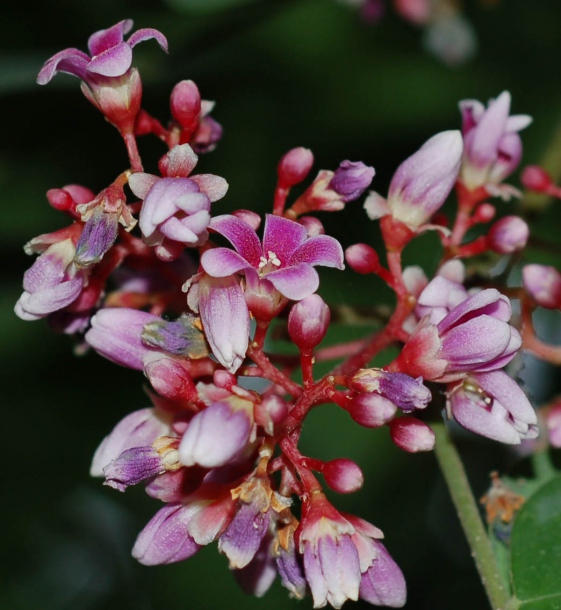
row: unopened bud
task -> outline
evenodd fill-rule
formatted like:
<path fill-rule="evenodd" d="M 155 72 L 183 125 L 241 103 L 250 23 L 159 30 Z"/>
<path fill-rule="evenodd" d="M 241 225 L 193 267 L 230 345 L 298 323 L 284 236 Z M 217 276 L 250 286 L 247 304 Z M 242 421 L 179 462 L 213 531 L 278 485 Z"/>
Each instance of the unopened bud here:
<path fill-rule="evenodd" d="M 308 174 L 313 164 L 314 160 L 312 152 L 308 149 L 301 147 L 297 147 L 286 153 L 282 158 L 277 168 L 278 184 L 280 188 L 289 188 L 303 181 Z"/>
<path fill-rule="evenodd" d="M 360 425 L 370 428 L 377 428 L 385 424 L 393 418 L 397 410 L 397 406 L 394 403 L 380 395 L 372 393 L 373 394 L 359 394 L 350 401 L 347 409 L 352 419 Z"/>
<path fill-rule="evenodd" d="M 171 112 L 173 117 L 181 126 L 185 130 L 192 133 L 198 127 L 201 111 L 201 99 L 199 91 L 195 83 L 190 80 L 185 80 L 176 84 L 171 94 L 170 101 Z"/>
<path fill-rule="evenodd" d="M 514 252 L 522 250 L 526 245 L 529 237 L 529 228 L 526 222 L 522 218 L 515 216 L 507 216 L 496 222 L 491 228 L 488 235 L 488 242 L 493 251 L 502 254 L 510 254 Z"/>
<path fill-rule="evenodd" d="M 231 390 L 234 385 L 236 385 L 237 380 L 236 376 L 228 371 L 219 369 L 214 372 L 213 377 L 214 384 L 218 387 L 225 389 Z"/>
<path fill-rule="evenodd" d="M 298 347 L 302 351 L 312 349 L 321 343 L 327 331 L 330 320 L 330 312 L 328 307 L 320 296 L 316 294 L 312 294 L 294 305 L 291 310 L 288 319 L 288 331 L 291 339 Z"/>
<path fill-rule="evenodd" d="M 325 230 L 321 221 L 313 216 L 302 216 L 296 221 L 307 229 L 308 237 L 312 237 L 318 235 L 325 235 Z"/>
<path fill-rule="evenodd" d="M 345 203 L 355 200 L 361 196 L 371 183 L 375 173 L 374 167 L 367 166 L 361 162 L 352 162 L 347 160 L 342 162 L 327 187 L 338 193 Z"/>
<path fill-rule="evenodd" d="M 257 403 L 254 408 L 254 414 L 256 423 L 264 428 L 267 434 L 273 435 L 275 425 L 279 424 L 284 420 L 288 413 L 288 404 L 280 396 L 273 394 L 263 399 L 261 403 Z"/>
<path fill-rule="evenodd" d="M 378 255 L 376 252 L 370 245 L 359 243 L 346 248 L 345 255 L 346 260 L 352 269 L 358 273 L 363 274 L 375 273 L 380 268 Z"/>
<path fill-rule="evenodd" d="M 525 265 L 522 271 L 523 285 L 526 290 L 536 302 L 539 306 L 549 309 L 555 309 L 561 306 L 561 275 L 554 267 L 536 264 Z"/>
<path fill-rule="evenodd" d="M 159 395 L 170 400 L 188 400 L 192 397 L 197 395 L 196 389 L 192 380 L 188 372 L 175 360 L 168 358 L 160 358 L 150 362 L 145 367 L 144 371 L 152 386 Z"/>
<path fill-rule="evenodd" d="M 330 488 L 339 493 L 352 493 L 359 490 L 362 487 L 364 480 L 363 474 L 359 466 L 351 460 L 344 458 L 339 458 L 326 463 L 323 472 L 324 477 L 327 484 Z"/>
<path fill-rule="evenodd" d="M 393 420 L 389 423 L 390 433 L 392 440 L 397 446 L 405 451 L 412 453 L 432 450 L 435 443 L 435 437 L 434 433 L 430 427 L 418 419 L 411 417 L 401 417 Z"/>
<path fill-rule="evenodd" d="M 524 187 L 530 190 L 538 192 L 546 192 L 552 184 L 552 178 L 543 168 L 533 165 L 525 167 L 521 175 L 521 182 Z"/>

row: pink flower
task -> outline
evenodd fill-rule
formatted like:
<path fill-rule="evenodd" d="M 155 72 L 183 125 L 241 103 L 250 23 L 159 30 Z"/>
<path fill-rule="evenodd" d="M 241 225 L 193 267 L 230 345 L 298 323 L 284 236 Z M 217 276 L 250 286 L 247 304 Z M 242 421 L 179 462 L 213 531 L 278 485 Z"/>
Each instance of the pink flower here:
<path fill-rule="evenodd" d="M 316 291 L 319 285 L 319 277 L 313 266 L 320 265 L 343 269 L 343 251 L 338 241 L 331 237 L 324 235 L 309 237 L 304 227 L 298 223 L 278 216 L 267 215 L 265 225 L 262 246 L 255 231 L 243 221 L 233 216 L 225 215 L 213 218 L 210 225 L 211 229 L 227 238 L 233 245 L 236 251 L 225 248 L 216 248 L 206 251 L 201 258 L 201 266 L 210 276 L 220 278 L 243 272 L 250 284 L 265 280 L 284 297 L 294 300 L 300 300 Z"/>
<path fill-rule="evenodd" d="M 83 289 L 85 276 L 83 272 L 79 271 L 72 263 L 75 253 L 75 247 L 72 239 L 68 238 L 48 246 L 24 275 L 23 285 L 24 291 L 15 306 L 15 313 L 22 319 L 28 321 L 36 320 L 63 309 L 78 299 Z"/>
<path fill-rule="evenodd" d="M 371 192 L 364 205 L 369 217 L 374 220 L 389 214 L 394 218 L 414 230 L 427 223 L 444 203 L 455 183 L 459 172 L 463 145 L 460 132 L 455 130 L 442 132 L 429 139 L 420 149 L 401 164 L 395 173 L 390 184 L 387 201 L 376 192 Z"/>
<path fill-rule="evenodd" d="M 490 194 L 513 194 L 507 189 L 499 187 L 500 183 L 515 170 L 522 156 L 522 144 L 518 132 L 530 124 L 532 120 L 528 115 L 510 115 L 511 97 L 509 91 L 504 91 L 497 98 L 490 101 L 487 108 L 478 100 L 464 100 L 459 103 L 462 116 L 462 130 L 465 144 L 460 179 L 470 191 L 484 186 Z"/>
<path fill-rule="evenodd" d="M 77 49 L 71 48 L 59 52 L 46 61 L 37 78 L 38 84 L 47 84 L 57 72 L 65 72 L 73 75 L 89 83 L 95 83 L 98 76 L 114 78 L 123 76 L 132 65 L 132 50 L 135 45 L 146 40 L 154 38 L 167 53 L 167 41 L 164 35 L 157 30 L 149 28 L 139 30 L 130 36 L 128 40 L 124 42 L 124 36 L 133 28 L 133 20 L 126 19 L 105 30 L 101 30 L 91 35 L 88 41 L 89 55 Z"/>
<path fill-rule="evenodd" d="M 228 185 L 223 178 L 209 174 L 190 176 L 191 172 L 197 164 L 198 158 L 188 143 L 172 148 L 159 162 L 164 178 L 141 172 L 134 173 L 129 180 L 129 185 L 134 194 L 143 201 L 139 219 L 139 226 L 147 244 L 162 247 L 155 252 L 165 260 L 177 258 L 185 246 L 198 246 L 206 241 L 208 234 L 207 230 L 210 220 L 210 205 L 225 195 Z"/>
<path fill-rule="evenodd" d="M 515 355 L 521 345 L 521 339 L 518 331 L 508 324 L 511 314 L 511 306 L 509 300 L 494 289 L 485 289 L 469 297 L 456 306 L 435 325 L 428 316 L 422 319 L 415 328 L 394 364 L 396 369 L 415 377 L 420 376 L 427 380 L 446 382 L 460 379 L 470 372 L 485 372 L 499 369 L 506 365 Z"/>
<path fill-rule="evenodd" d="M 483 436 L 505 443 L 518 444 L 523 440 L 536 438 L 538 434 L 537 419 L 536 414 L 527 398 L 516 382 L 502 371 L 492 371 L 484 373 L 472 373 L 460 383 L 450 387 L 448 395 L 448 408 L 452 416 L 465 428 Z"/>

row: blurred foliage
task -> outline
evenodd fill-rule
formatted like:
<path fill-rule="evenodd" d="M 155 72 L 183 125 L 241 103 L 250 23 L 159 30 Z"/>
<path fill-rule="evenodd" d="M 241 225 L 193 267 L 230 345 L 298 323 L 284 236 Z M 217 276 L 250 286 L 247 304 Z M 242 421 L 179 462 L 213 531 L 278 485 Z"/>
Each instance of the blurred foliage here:
<path fill-rule="evenodd" d="M 397 164 L 437 131 L 459 127 L 458 99 L 487 99 L 506 89 L 512 92 L 514 112 L 531 114 L 536 120 L 523 134 L 526 163 L 539 161 L 561 119 L 561 86 L 557 77 L 561 10 L 558 0 L 503 0 L 488 8 L 481 2 L 465 2 L 479 39 L 479 55 L 469 64 L 452 70 L 422 52 L 419 31 L 389 12 L 377 27 L 363 25 L 353 10 L 330 0 L 140 0 L 101 0 L 92 4 L 58 0 L 47 3 L 12 3 L 2 8 L 0 47 L 0 101 L 4 126 L 0 143 L 0 243 L 4 264 L 0 317 L 3 331 L 1 349 L 4 384 L 4 483 L 1 607 L 12 610 L 54 610 L 184 608 L 296 608 L 277 583 L 262 601 L 241 594 L 214 546 L 203 550 L 198 557 L 172 567 L 144 568 L 128 556 L 136 534 L 158 507 L 137 488 L 123 497 L 87 477 L 93 449 L 124 414 L 147 405 L 139 374 L 116 367 L 93 354 L 75 359 L 69 339 L 50 334 L 44 322 L 23 323 L 11 311 L 21 289 L 21 276 L 32 261 L 22 253 L 22 245 L 34 236 L 63 226 L 66 221 L 46 204 L 45 190 L 75 182 L 99 191 L 126 166 L 126 154 L 115 130 L 81 97 L 77 80 L 62 74 L 44 89 L 33 84 L 42 62 L 63 47 L 85 48 L 89 34 L 130 16 L 137 26 L 162 29 L 171 44 L 168 58 L 152 42 L 135 49 L 135 61 L 143 74 L 146 108 L 165 121 L 168 114 L 168 96 L 175 82 L 188 77 L 196 81 L 204 97 L 218 101 L 214 116 L 225 126 L 225 137 L 215 152 L 201 160 L 199 169 L 225 176 L 231 190 L 217 212 L 241 208 L 270 209 L 277 161 L 287 149 L 301 144 L 314 150 L 317 168 L 334 169 L 341 159 L 363 160 L 377 169 L 374 187 L 383 193 Z M 321 457 L 349 456 L 359 462 L 367 475 L 363 491 L 337 500 L 338 505 L 375 523 L 385 532 L 387 547 L 404 570 L 409 586 L 408 608 L 419 610 L 460 609 L 486 608 L 486 601 L 465 542 L 432 455 L 406 456 L 392 445 L 385 430 L 361 430 L 338 410 L 326 408 L 312 414 L 302 437 L 309 455 Z M 476 495 L 485 492 L 488 471 L 507 468 L 515 458 L 500 446 L 459 434 Z M 389 296 L 377 280 L 346 273 L 342 281 L 327 274 L 326 291 L 332 303 L 378 304 Z M 356 204 L 340 215 L 321 217 L 343 244 L 378 239 L 377 230 Z M 550 206 L 535 222 L 541 236 L 559 261 L 559 206 Z M 437 258 L 431 237 L 423 238 L 407 256 L 431 270 Z M 140 142 L 148 172 L 165 150 L 157 141 Z M 499 203 L 499 213 L 506 213 L 512 204 Z M 311 608 L 309 598 L 297 607 Z"/>

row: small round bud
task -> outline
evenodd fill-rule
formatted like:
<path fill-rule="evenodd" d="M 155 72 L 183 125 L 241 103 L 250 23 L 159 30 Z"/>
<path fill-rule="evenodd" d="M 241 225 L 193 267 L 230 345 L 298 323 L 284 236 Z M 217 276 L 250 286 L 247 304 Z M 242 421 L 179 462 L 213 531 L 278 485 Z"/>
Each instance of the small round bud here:
<path fill-rule="evenodd" d="M 294 305 L 291 310 L 288 319 L 288 331 L 291 339 L 301 351 L 306 350 L 310 350 L 317 346 L 323 340 L 330 322 L 330 312 L 328 307 L 321 297 L 316 294 L 312 294 Z"/>
<path fill-rule="evenodd" d="M 225 370 L 215 370 L 213 377 L 214 384 L 218 387 L 230 390 L 235 384 L 236 386 L 237 379 L 235 375 Z"/>
<path fill-rule="evenodd" d="M 538 166 L 531 165 L 525 167 L 521 175 L 521 182 L 524 187 L 530 190 L 538 192 L 546 192 L 552 184 L 552 178 L 545 170 Z"/>
<path fill-rule="evenodd" d="M 310 216 L 302 216 L 296 221 L 300 224 L 306 228 L 309 237 L 312 237 L 316 235 L 325 235 L 325 230 L 320 220 L 314 217 Z"/>
<path fill-rule="evenodd" d="M 387 398 L 375 393 L 359 394 L 350 401 L 347 409 L 352 419 L 360 425 L 370 428 L 377 428 L 385 424 L 393 418 L 397 410 L 397 406 Z"/>
<path fill-rule="evenodd" d="M 491 228 L 488 235 L 488 243 L 492 250 L 501 254 L 509 254 L 521 250 L 526 246 L 529 236 L 529 228 L 526 222 L 518 216 L 507 216 L 496 222 Z"/>
<path fill-rule="evenodd" d="M 395 419 L 389 423 L 390 433 L 393 442 L 400 448 L 405 451 L 412 453 L 432 450 L 435 443 L 435 437 L 434 433 L 430 427 L 421 421 L 415 418 L 406 416 Z"/>
<path fill-rule="evenodd" d="M 486 223 L 491 221 L 494 217 L 496 213 L 495 207 L 491 204 L 487 203 L 483 203 L 477 207 L 474 213 L 473 217 L 473 221 L 480 223 Z"/>
<path fill-rule="evenodd" d="M 554 267 L 537 264 L 525 265 L 522 271 L 523 285 L 526 290 L 536 302 L 539 306 L 549 309 L 555 309 L 561 307 L 561 274 Z"/>
<path fill-rule="evenodd" d="M 257 231 L 260 225 L 261 221 L 261 216 L 253 211 L 244 209 L 240 209 L 232 212 L 232 215 L 238 218 L 250 226 L 253 230 Z"/>
<path fill-rule="evenodd" d="M 278 184 L 280 188 L 289 188 L 303 181 L 308 174 L 313 164 L 314 160 L 312 152 L 308 149 L 301 147 L 297 147 L 286 153 L 282 158 L 277 168 L 278 180 Z"/>
<path fill-rule="evenodd" d="M 254 415 L 256 423 L 264 428 L 267 433 L 271 435 L 273 434 L 275 425 L 279 424 L 284 420 L 288 413 L 288 404 L 279 396 L 274 394 L 264 398 L 262 402 L 255 405 L 254 410 Z"/>
<path fill-rule="evenodd" d="M 351 268 L 358 273 L 363 274 L 375 273 L 379 266 L 379 258 L 375 250 L 371 246 L 362 243 L 358 243 L 347 248 L 345 252 L 345 258 Z"/>
<path fill-rule="evenodd" d="M 199 91 L 195 83 L 190 80 L 184 80 L 175 85 L 170 98 L 170 104 L 172 116 L 181 126 L 184 129 L 191 132 L 195 130 L 198 125 L 201 111 L 201 99 Z"/>
<path fill-rule="evenodd" d="M 147 364 L 144 371 L 152 386 L 159 395 L 170 400 L 178 400 L 187 399 L 197 393 L 193 382 L 188 372 L 176 361 L 169 358 L 161 358 Z"/>
<path fill-rule="evenodd" d="M 359 490 L 362 487 L 364 480 L 363 474 L 359 466 L 351 460 L 344 458 L 339 458 L 326 463 L 323 470 L 323 475 L 328 486 L 333 490 L 339 493 L 352 493 Z"/>

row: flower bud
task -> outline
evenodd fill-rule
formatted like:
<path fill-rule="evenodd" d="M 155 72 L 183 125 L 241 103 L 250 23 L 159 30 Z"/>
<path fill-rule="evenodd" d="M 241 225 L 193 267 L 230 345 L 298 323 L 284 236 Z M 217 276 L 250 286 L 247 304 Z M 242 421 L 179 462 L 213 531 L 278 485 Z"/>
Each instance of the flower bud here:
<path fill-rule="evenodd" d="M 194 384 L 189 374 L 180 363 L 169 358 L 160 358 L 147 364 L 144 371 L 152 386 L 159 395 L 170 400 L 188 400 L 197 394 Z"/>
<path fill-rule="evenodd" d="M 275 425 L 279 424 L 284 420 L 288 413 L 288 405 L 280 396 L 273 394 L 263 399 L 262 402 L 255 405 L 254 414 L 256 423 L 264 428 L 267 434 L 273 435 Z"/>
<path fill-rule="evenodd" d="M 343 458 L 339 458 L 326 463 L 323 472 L 327 484 L 330 488 L 339 493 L 352 493 L 359 490 L 362 487 L 364 480 L 363 474 L 359 466 L 351 460 Z"/>
<path fill-rule="evenodd" d="M 551 176 L 543 168 L 533 165 L 525 167 L 520 177 L 522 185 L 527 189 L 538 192 L 547 192 L 552 185 L 553 182 Z"/>
<path fill-rule="evenodd" d="M 89 345 L 106 358 L 116 363 L 133 369 L 140 370 L 144 368 L 143 357 L 154 350 L 145 345 L 142 340 L 142 332 L 145 324 L 159 320 L 157 316 L 142 311 L 125 308 L 106 308 L 101 310 L 91 319 L 92 327 L 86 334 L 85 338 Z"/>
<path fill-rule="evenodd" d="M 176 84 L 172 91 L 170 99 L 170 104 L 172 116 L 181 126 L 185 131 L 192 132 L 197 128 L 199 122 L 201 111 L 201 99 L 199 91 L 195 83 L 190 80 L 185 80 Z"/>
<path fill-rule="evenodd" d="M 337 192 L 345 203 L 355 200 L 361 196 L 371 183 L 375 173 L 374 168 L 367 166 L 361 162 L 353 162 L 345 160 L 339 166 L 329 184 L 328 188 Z"/>
<path fill-rule="evenodd" d="M 347 409 L 352 419 L 360 425 L 370 428 L 376 428 L 385 424 L 393 418 L 397 410 L 397 406 L 389 400 L 378 394 L 373 393 L 371 394 L 359 394 L 350 401 Z"/>
<path fill-rule="evenodd" d="M 549 309 L 555 309 L 561 306 L 561 275 L 554 267 L 536 264 L 531 264 L 524 267 L 522 271 L 523 283 L 525 289 L 540 306 Z"/>
<path fill-rule="evenodd" d="M 547 412 L 545 418 L 546 420 L 547 432 L 550 444 L 556 448 L 561 448 L 561 402 L 556 402 Z"/>
<path fill-rule="evenodd" d="M 287 152 L 282 158 L 277 168 L 278 182 L 278 186 L 285 189 L 293 186 L 303 181 L 308 174 L 313 164 L 314 160 L 312 152 L 308 149 L 301 147 L 297 147 Z"/>
<path fill-rule="evenodd" d="M 378 255 L 376 252 L 371 246 L 362 243 L 358 243 L 346 248 L 345 255 L 346 260 L 353 270 L 361 274 L 375 273 L 380 268 Z"/>
<path fill-rule="evenodd" d="M 434 433 L 430 427 L 418 419 L 411 417 L 403 417 L 392 420 L 389 424 L 391 439 L 397 446 L 405 451 L 412 453 L 423 451 L 429 451 L 433 449 L 435 442 L 435 437 Z"/>
<path fill-rule="evenodd" d="M 392 216 L 414 230 L 428 221 L 434 213 L 440 209 L 455 184 L 459 172 L 463 148 L 462 136 L 458 129 L 439 133 L 431 138 L 415 153 L 401 164 L 394 175 L 390 184 L 387 205 Z"/>
<path fill-rule="evenodd" d="M 298 347 L 300 351 L 304 351 L 311 350 L 321 343 L 327 331 L 330 320 L 330 312 L 328 307 L 320 296 L 316 294 L 312 294 L 294 305 L 291 310 L 288 319 L 288 331 L 291 339 Z"/>
<path fill-rule="evenodd" d="M 526 245 L 529 235 L 529 228 L 526 222 L 518 216 L 507 216 L 496 222 L 491 228 L 488 235 L 488 243 L 492 250 L 501 254 L 510 254 L 514 252 L 522 250 Z"/>

